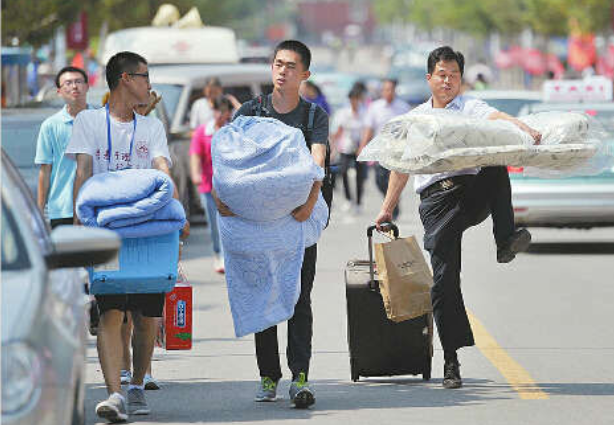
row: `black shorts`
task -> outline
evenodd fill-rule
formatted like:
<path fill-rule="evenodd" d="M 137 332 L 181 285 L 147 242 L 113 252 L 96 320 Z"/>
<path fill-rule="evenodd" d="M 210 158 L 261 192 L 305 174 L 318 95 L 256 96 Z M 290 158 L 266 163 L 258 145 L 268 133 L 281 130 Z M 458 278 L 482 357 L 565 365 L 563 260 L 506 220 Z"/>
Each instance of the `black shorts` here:
<path fill-rule="evenodd" d="M 107 311 L 112 310 L 138 312 L 145 317 L 161 317 L 162 315 L 165 299 L 165 293 L 156 293 L 152 294 L 122 294 L 100 295 L 95 296 L 99 312 L 101 316 Z"/>

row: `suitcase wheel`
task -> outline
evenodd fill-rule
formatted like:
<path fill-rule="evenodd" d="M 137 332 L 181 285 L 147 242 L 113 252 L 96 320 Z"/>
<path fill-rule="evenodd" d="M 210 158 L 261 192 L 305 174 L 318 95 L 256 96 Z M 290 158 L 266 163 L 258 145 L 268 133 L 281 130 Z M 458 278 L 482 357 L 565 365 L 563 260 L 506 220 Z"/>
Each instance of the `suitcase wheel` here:
<path fill-rule="evenodd" d="M 356 382 L 359 381 L 359 374 L 355 366 L 355 363 L 353 359 L 350 359 L 351 374 L 351 378 L 352 382 Z"/>
<path fill-rule="evenodd" d="M 422 374 L 423 380 L 426 381 L 430 381 L 431 377 L 431 366 L 430 362 L 429 362 Z"/>

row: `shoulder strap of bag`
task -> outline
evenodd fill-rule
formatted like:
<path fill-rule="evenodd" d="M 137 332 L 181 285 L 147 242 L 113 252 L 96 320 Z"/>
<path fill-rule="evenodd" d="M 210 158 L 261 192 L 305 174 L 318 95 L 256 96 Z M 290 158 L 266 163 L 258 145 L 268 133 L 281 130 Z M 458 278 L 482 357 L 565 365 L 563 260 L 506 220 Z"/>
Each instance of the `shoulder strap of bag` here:
<path fill-rule="evenodd" d="M 259 117 L 263 116 L 263 114 L 265 99 L 263 94 L 261 94 L 255 98 L 253 104 L 253 111 L 254 116 Z"/>

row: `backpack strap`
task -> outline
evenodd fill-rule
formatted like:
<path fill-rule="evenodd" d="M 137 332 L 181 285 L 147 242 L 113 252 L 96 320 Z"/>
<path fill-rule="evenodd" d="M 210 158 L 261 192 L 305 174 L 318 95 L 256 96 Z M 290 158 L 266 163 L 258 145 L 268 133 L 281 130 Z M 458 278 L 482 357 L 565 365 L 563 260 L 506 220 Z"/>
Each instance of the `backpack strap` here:
<path fill-rule="evenodd" d="M 263 94 L 260 94 L 255 100 L 254 104 L 253 105 L 252 112 L 254 116 L 259 117 L 263 116 L 263 111 L 264 107 L 265 99 Z"/>
<path fill-rule="evenodd" d="M 307 113 L 306 128 L 304 133 L 307 144 L 307 146 L 311 149 L 313 129 L 314 126 L 315 114 L 317 107 L 316 103 L 311 103 Z M 326 174 L 329 175 L 330 173 L 330 156 L 331 154 L 330 145 L 327 138 L 325 145 L 326 147 L 325 162 L 325 166 L 324 166 Z"/>
<path fill-rule="evenodd" d="M 309 102 L 309 108 L 305 107 L 304 110 L 303 129 L 302 131 L 307 145 L 310 150 L 311 148 L 313 131 L 314 123 L 315 112 L 318 106 L 314 103 Z"/>
<path fill-rule="evenodd" d="M 310 139 L 312 134 L 314 125 L 314 121 L 315 113 L 317 105 L 314 103 L 310 103 L 309 113 L 307 127 L 307 132 L 309 133 Z"/>

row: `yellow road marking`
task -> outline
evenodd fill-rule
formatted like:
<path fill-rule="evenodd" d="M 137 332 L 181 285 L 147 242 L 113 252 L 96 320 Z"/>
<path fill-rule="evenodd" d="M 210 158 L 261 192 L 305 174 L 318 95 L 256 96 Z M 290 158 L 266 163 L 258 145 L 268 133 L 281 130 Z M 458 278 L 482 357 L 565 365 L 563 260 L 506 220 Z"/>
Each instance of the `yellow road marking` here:
<path fill-rule="evenodd" d="M 469 311 L 468 314 L 474 334 L 476 345 L 482 353 L 499 371 L 513 388 L 519 395 L 521 399 L 547 399 L 550 397 L 543 391 L 539 387 L 527 371 L 504 350 L 490 334 L 479 320 Z"/>

